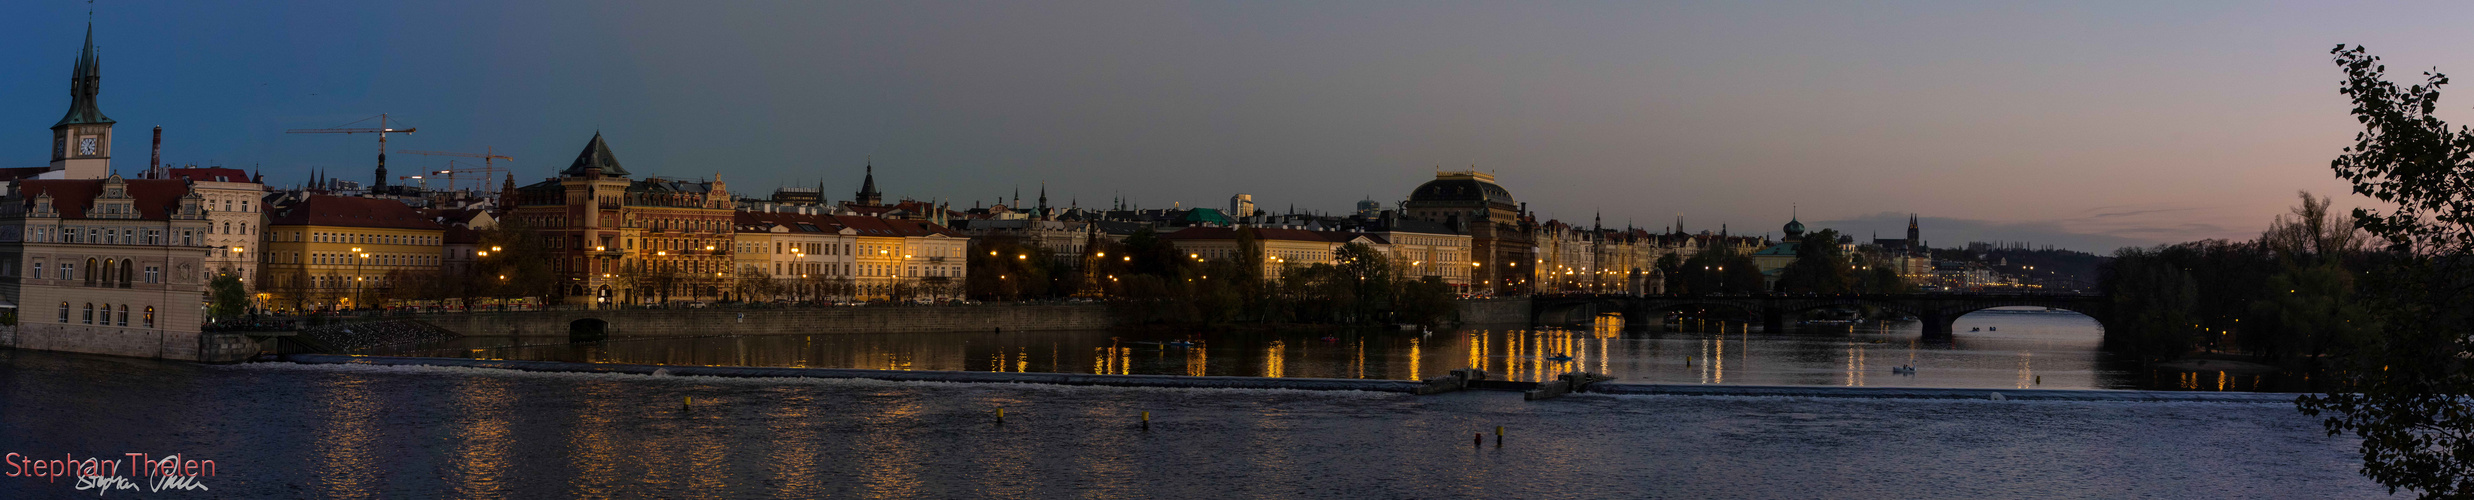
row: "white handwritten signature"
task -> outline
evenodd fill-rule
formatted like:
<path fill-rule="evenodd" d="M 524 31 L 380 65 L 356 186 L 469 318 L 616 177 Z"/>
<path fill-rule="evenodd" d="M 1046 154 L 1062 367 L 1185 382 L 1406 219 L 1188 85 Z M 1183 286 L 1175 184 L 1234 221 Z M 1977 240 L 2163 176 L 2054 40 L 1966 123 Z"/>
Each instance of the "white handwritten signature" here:
<path fill-rule="evenodd" d="M 139 484 L 128 477 L 120 476 L 78 476 L 75 490 L 79 491 L 94 490 L 99 497 L 113 490 L 140 490 Z M 145 491 L 150 492 L 173 490 L 197 491 L 210 489 L 195 477 L 188 476 L 156 476 Z"/>

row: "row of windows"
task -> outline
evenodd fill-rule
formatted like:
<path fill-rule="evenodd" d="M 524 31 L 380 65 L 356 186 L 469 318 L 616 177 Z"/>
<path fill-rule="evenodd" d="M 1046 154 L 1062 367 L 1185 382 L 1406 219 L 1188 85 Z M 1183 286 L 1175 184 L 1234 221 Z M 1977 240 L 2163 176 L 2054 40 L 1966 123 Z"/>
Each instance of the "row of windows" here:
<path fill-rule="evenodd" d="M 165 245 L 164 231 L 160 229 L 73 227 L 59 228 L 38 227 L 29 229 L 26 237 L 29 242 L 85 243 L 131 245 Z M 178 233 L 180 246 L 191 246 L 196 245 L 193 231 L 183 230 Z"/>
<path fill-rule="evenodd" d="M 817 275 L 833 277 L 859 276 L 864 277 L 885 277 L 922 276 L 923 267 L 841 263 L 837 266 L 833 263 L 797 262 L 790 263 L 774 262 L 774 274 L 779 276 L 802 275 Z M 960 266 L 925 266 L 925 277 L 961 277 L 964 269 Z"/>
<path fill-rule="evenodd" d="M 32 262 L 30 272 L 26 277 L 38 279 L 78 280 L 82 277 L 84 286 L 128 287 L 137 282 L 152 284 L 162 282 L 162 272 L 160 267 L 150 265 L 143 268 L 142 281 L 132 260 L 105 258 L 87 258 L 81 275 L 79 266 L 74 262 L 58 262 L 56 275 L 46 274 L 46 262 L 39 260 Z M 0 263 L 0 275 L 14 275 L 14 268 Z"/>
<path fill-rule="evenodd" d="M 83 324 L 98 324 L 108 326 L 130 326 L 131 314 L 131 306 L 126 304 L 118 305 L 115 320 L 115 306 L 108 304 L 85 303 L 79 317 Z M 152 306 L 143 306 L 140 326 L 144 328 L 156 328 L 156 309 Z M 72 318 L 72 305 L 64 301 L 59 304 L 58 321 L 63 324 L 70 323 Z"/>
<path fill-rule="evenodd" d="M 378 244 L 397 245 L 441 245 L 441 236 L 364 233 L 339 233 L 313 232 L 306 235 L 311 242 L 330 243 Z M 304 238 L 304 233 L 299 231 L 289 233 L 290 241 L 299 242 Z"/>
<path fill-rule="evenodd" d="M 320 265 L 408 266 L 437 265 L 441 257 L 429 255 L 371 254 L 364 258 L 356 258 L 356 254 L 344 253 L 313 253 L 308 256 L 309 264 Z M 301 263 L 302 257 L 299 252 L 290 252 L 274 258 L 280 263 Z"/>
<path fill-rule="evenodd" d="M 774 254 L 836 255 L 847 255 L 852 253 L 852 245 L 848 243 L 838 244 L 809 242 L 805 243 L 793 243 L 775 242 Z"/>

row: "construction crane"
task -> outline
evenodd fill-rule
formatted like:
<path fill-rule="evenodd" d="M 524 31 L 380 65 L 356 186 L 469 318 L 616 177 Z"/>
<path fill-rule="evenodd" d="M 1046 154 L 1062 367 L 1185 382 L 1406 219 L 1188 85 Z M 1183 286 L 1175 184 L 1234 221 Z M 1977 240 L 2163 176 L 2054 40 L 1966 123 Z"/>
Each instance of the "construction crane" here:
<path fill-rule="evenodd" d="M 431 156 L 441 156 L 479 158 L 484 160 L 485 166 L 478 169 L 455 169 L 451 160 L 449 169 L 428 172 L 423 175 L 445 175 L 449 179 L 449 191 L 455 190 L 455 175 L 461 173 L 482 173 L 484 177 L 481 187 L 485 189 L 490 186 L 489 182 L 497 174 L 505 170 L 494 168 L 494 160 L 505 159 L 512 161 L 512 157 L 499 155 L 494 152 L 494 148 L 485 148 L 485 153 L 475 153 L 432 151 L 398 151 L 398 153 Z"/>
<path fill-rule="evenodd" d="M 309 133 L 345 134 L 376 133 L 379 137 L 379 147 L 378 162 L 374 180 L 379 184 L 376 189 L 383 189 L 387 174 L 386 167 L 386 133 L 412 133 L 418 128 L 391 129 L 387 126 L 388 115 L 383 113 L 373 118 L 379 119 L 379 126 L 375 128 L 340 127 L 317 129 L 290 129 L 285 132 L 294 134 Z M 361 120 L 345 124 L 350 125 L 370 120 L 366 118 Z"/>

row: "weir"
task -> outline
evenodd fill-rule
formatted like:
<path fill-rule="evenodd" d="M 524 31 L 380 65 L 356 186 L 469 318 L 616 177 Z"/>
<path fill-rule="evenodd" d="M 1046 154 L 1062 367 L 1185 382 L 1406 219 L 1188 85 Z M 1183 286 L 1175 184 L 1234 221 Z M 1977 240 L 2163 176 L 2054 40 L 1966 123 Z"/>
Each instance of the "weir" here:
<path fill-rule="evenodd" d="M 1566 373 L 1547 383 L 1498 380 L 1483 370 L 1459 368 L 1446 376 L 1421 381 L 1354 379 L 1091 374 L 1011 372 L 910 371 L 851 369 L 699 366 L 492 360 L 302 354 L 285 356 L 284 360 L 304 364 L 467 367 L 550 373 L 595 373 L 752 378 L 856 379 L 915 382 L 1044 384 L 1078 386 L 1242 389 L 1387 392 L 1428 395 L 1465 390 L 1523 392 L 1525 400 L 1551 399 L 1569 394 L 1760 397 L 2056 401 L 2290 403 L 2299 395 L 2270 393 L 2158 391 L 1781 386 L 1682 384 L 1616 384 L 1606 376 L 1582 372 Z"/>

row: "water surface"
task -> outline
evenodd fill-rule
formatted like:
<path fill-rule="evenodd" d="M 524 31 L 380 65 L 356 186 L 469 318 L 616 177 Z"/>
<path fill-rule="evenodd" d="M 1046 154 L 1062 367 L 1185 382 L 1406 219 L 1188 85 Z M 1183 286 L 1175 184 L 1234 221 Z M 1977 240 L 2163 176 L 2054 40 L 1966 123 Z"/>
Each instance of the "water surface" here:
<path fill-rule="evenodd" d="M 2294 391 L 2304 386 L 2277 376 L 2150 370 L 2100 351 L 2101 327 L 2084 315 L 2035 309 L 1995 309 L 1957 319 L 1955 339 L 1928 342 L 1915 322 L 1885 322 L 1848 325 L 1803 324 L 1776 334 L 1743 323 L 1683 321 L 1668 325 L 1628 327 L 1610 319 L 1592 328 L 1471 328 L 1421 335 L 1415 332 L 1324 330 L 1137 334 L 1105 331 L 777 336 L 731 336 L 725 324 L 709 331 L 678 332 L 678 338 L 616 340 L 604 343 L 535 345 L 541 338 L 475 337 L 368 352 L 372 354 L 613 363 L 923 370 L 1395 379 L 1412 380 L 1438 376 L 1452 369 L 1478 367 L 1513 380 L 1538 381 L 1569 371 L 1591 371 L 1638 383 L 1994 388 Z M 1914 375 L 1893 374 L 1892 367 L 1915 366 Z"/>
<path fill-rule="evenodd" d="M 0 349 L 0 449 L 37 456 L 181 453 L 219 462 L 220 475 L 202 480 L 211 491 L 108 495 L 112 497 L 474 498 L 2011 498 L 2384 498 L 2385 491 L 2356 476 L 2352 439 L 2329 438 L 2287 404 L 2029 402 L 1582 395 L 1529 403 L 1510 393 L 1475 392 L 1423 397 L 1384 393 L 1164 389 L 551 374 L 463 368 L 258 364 L 217 366 Z M 0 498 L 93 497 L 60 484 L 0 476 Z M 1497 425 L 1510 434 L 1500 448 L 1490 440 Z M 1154 413 L 1150 431 L 1137 426 L 1143 411 Z"/>

